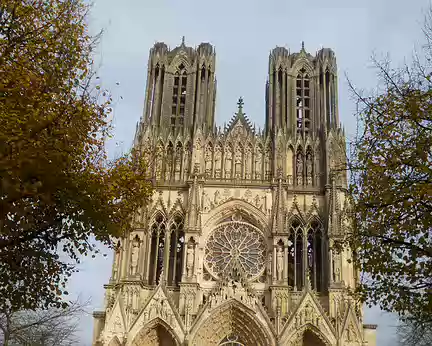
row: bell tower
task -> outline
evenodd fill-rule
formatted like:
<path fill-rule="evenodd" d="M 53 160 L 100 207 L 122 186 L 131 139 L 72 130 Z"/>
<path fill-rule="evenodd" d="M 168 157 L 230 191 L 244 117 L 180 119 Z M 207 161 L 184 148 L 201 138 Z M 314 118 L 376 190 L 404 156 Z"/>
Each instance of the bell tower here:
<path fill-rule="evenodd" d="M 186 46 L 184 36 L 180 45 L 170 51 L 166 43 L 157 42 L 150 51 L 149 57 L 147 81 L 144 114 L 144 123 L 149 124 L 156 130 L 167 129 L 171 132 L 176 134 L 195 130 L 200 128 L 206 131 L 212 130 L 214 122 L 215 101 L 216 93 L 215 62 L 216 57 L 214 47 L 207 43 L 202 43 L 196 48 Z"/>

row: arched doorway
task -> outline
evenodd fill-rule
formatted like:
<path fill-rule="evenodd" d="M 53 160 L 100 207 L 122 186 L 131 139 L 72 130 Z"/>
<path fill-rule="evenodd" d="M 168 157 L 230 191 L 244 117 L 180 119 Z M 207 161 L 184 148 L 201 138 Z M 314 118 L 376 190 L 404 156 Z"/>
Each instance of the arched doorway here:
<path fill-rule="evenodd" d="M 306 330 L 303 335 L 303 341 L 302 345 L 305 346 L 326 346 L 326 344 L 314 333 L 309 330 Z"/>
<path fill-rule="evenodd" d="M 142 328 L 135 337 L 130 346 L 161 346 L 159 345 L 168 346 L 179 346 L 180 344 L 174 335 L 170 327 L 160 320 L 158 319 L 152 323 Z"/>
<path fill-rule="evenodd" d="M 193 337 L 191 345 L 198 346 L 204 345 L 233 346 L 268 346 L 273 344 L 271 338 L 265 329 L 250 310 L 246 308 L 240 303 L 232 300 L 216 309 L 200 324 L 196 333 Z"/>

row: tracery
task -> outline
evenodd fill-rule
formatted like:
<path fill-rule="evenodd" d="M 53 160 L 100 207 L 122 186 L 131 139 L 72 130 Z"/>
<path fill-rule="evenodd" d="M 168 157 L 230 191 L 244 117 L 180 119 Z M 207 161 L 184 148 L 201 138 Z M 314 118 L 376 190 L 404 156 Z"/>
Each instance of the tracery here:
<path fill-rule="evenodd" d="M 229 221 L 221 224 L 214 229 L 208 238 L 205 249 L 205 264 L 208 271 L 216 278 L 217 278 L 226 270 L 236 262 L 240 263 L 242 269 L 249 279 L 255 278 L 263 273 L 265 265 L 265 260 L 266 246 L 264 237 L 258 229 L 251 224 L 241 221 Z"/>

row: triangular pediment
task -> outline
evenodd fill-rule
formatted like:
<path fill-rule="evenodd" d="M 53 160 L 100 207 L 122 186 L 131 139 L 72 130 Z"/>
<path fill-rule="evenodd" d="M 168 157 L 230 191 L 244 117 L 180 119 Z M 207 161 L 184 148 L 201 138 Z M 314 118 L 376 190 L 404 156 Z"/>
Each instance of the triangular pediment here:
<path fill-rule="evenodd" d="M 171 301 L 164 285 L 159 284 L 152 294 L 149 297 L 133 323 L 132 323 L 129 334 L 133 338 L 143 328 L 152 323 L 156 319 L 160 319 L 171 328 L 179 339 L 184 339 L 185 329 L 182 320 L 175 306 Z"/>
<path fill-rule="evenodd" d="M 350 305 L 345 316 L 343 325 L 342 330 L 342 338 L 345 342 L 350 343 L 358 343 L 360 346 L 362 343 L 362 331 L 360 328 L 360 324 L 356 316 L 352 305 Z"/>
<path fill-rule="evenodd" d="M 336 343 L 335 331 L 325 311 L 324 311 L 314 293 L 310 291 L 306 291 L 298 306 L 288 319 L 282 330 L 280 337 L 282 344 L 289 344 L 291 341 L 300 339 L 306 330 L 310 330 L 316 334 L 326 345 L 335 345 Z"/>
<path fill-rule="evenodd" d="M 305 214 L 302 209 L 299 205 L 296 194 L 295 196 L 294 194 L 291 206 L 287 214 L 287 220 L 288 224 L 294 219 L 296 218 L 300 220 L 304 225 L 306 222 L 306 218 Z"/>
<path fill-rule="evenodd" d="M 154 216 L 158 213 L 162 213 L 162 215 L 166 218 L 168 214 L 166 206 L 164 200 L 162 196 L 157 196 L 155 202 L 150 211 L 151 219 L 154 219 Z"/>
<path fill-rule="evenodd" d="M 243 100 L 240 96 L 238 103 L 238 110 L 235 114 L 231 119 L 225 130 L 227 137 L 241 137 L 254 134 L 252 127 L 252 123 L 251 122 L 243 111 Z"/>
<path fill-rule="evenodd" d="M 320 220 L 321 218 L 321 212 L 319 209 L 317 200 L 315 194 L 312 199 L 312 202 L 305 216 L 307 222 L 310 223 L 313 219 Z"/>
<path fill-rule="evenodd" d="M 126 319 L 124 313 L 124 309 L 122 300 L 119 294 L 118 295 L 107 320 L 105 326 L 103 336 L 103 340 L 107 343 L 116 336 L 122 341 L 123 335 L 126 331 Z"/>

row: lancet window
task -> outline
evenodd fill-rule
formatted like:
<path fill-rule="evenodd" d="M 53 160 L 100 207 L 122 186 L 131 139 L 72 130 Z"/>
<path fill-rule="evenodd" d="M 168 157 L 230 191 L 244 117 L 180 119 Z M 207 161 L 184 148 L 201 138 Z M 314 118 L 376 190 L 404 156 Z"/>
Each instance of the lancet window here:
<path fill-rule="evenodd" d="M 288 253 L 288 284 L 294 288 L 294 290 L 301 290 L 304 284 L 303 277 L 304 260 L 303 259 L 303 227 L 301 223 L 296 219 L 291 223 L 290 230 Z"/>
<path fill-rule="evenodd" d="M 150 256 L 148 281 L 150 285 L 154 285 L 158 284 L 163 266 L 165 250 L 166 222 L 165 218 L 161 214 L 157 214 L 151 226 L 151 243 Z"/>
<path fill-rule="evenodd" d="M 184 128 L 185 105 L 186 101 L 187 73 L 184 65 L 180 64 L 177 71 L 174 76 L 172 103 L 171 124 L 170 124 L 172 129 L 180 128 Z"/>
<path fill-rule="evenodd" d="M 180 215 L 176 215 L 173 219 L 169 229 L 170 235 L 170 242 L 169 259 L 167 271 L 168 271 L 168 285 L 177 286 L 181 280 L 182 271 L 183 265 L 182 266 L 184 247 L 184 224 L 183 219 Z"/>
<path fill-rule="evenodd" d="M 306 229 L 299 220 L 294 219 L 290 226 L 290 233 L 288 245 L 288 284 L 296 290 L 300 290 L 305 286 L 307 275 L 313 289 L 318 292 L 324 292 L 327 284 L 326 277 L 326 244 L 323 229 L 320 224 L 316 219 L 307 225 Z"/>
<path fill-rule="evenodd" d="M 149 118 L 155 117 L 158 123 L 160 120 L 161 102 L 162 98 L 163 86 L 165 74 L 165 66 L 160 67 L 158 62 L 154 70 L 153 77 L 150 94 L 149 113 Z"/>
<path fill-rule="evenodd" d="M 325 279 L 324 273 L 326 260 L 324 256 L 326 251 L 325 250 L 325 244 L 323 234 L 323 230 L 318 221 L 314 220 L 308 225 L 307 236 L 307 262 L 308 266 L 307 269 L 309 272 L 312 288 L 318 292 L 323 292 L 325 289 Z"/>
<path fill-rule="evenodd" d="M 300 135 L 306 136 L 309 132 L 311 128 L 311 116 L 310 83 L 310 78 L 303 67 L 299 72 L 296 79 L 296 121 L 297 133 Z"/>

